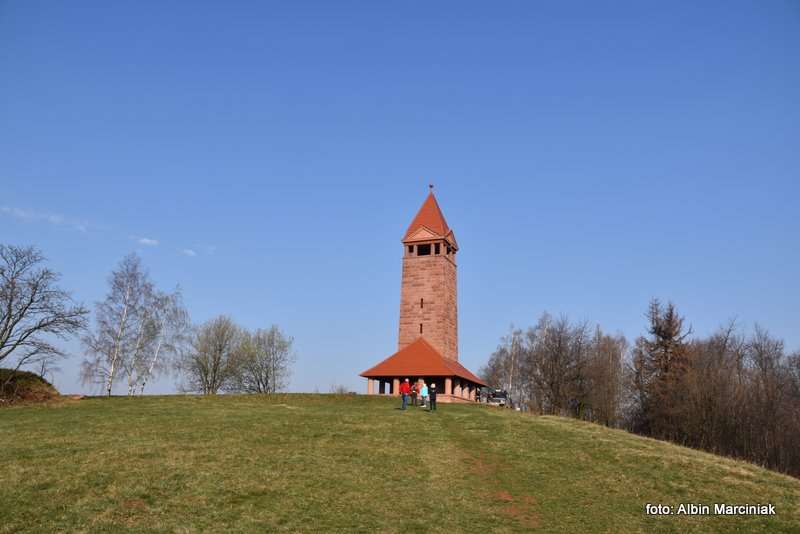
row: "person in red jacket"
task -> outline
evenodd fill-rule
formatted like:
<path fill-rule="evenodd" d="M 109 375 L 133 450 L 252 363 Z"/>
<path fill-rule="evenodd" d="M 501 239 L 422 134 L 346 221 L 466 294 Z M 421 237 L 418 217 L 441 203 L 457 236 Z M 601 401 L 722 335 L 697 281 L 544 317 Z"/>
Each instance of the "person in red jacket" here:
<path fill-rule="evenodd" d="M 408 377 L 406 378 L 399 388 L 399 392 L 402 397 L 402 410 L 406 410 L 408 402 L 409 396 L 411 390 Z"/>

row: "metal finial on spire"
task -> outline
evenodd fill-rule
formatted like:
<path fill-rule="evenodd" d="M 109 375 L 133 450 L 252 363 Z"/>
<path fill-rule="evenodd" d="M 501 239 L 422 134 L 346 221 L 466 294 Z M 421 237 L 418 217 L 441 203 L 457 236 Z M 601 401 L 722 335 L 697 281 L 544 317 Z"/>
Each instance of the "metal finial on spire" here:
<path fill-rule="evenodd" d="M 432 183 L 429 183 L 429 188 L 432 193 L 434 186 Z"/>

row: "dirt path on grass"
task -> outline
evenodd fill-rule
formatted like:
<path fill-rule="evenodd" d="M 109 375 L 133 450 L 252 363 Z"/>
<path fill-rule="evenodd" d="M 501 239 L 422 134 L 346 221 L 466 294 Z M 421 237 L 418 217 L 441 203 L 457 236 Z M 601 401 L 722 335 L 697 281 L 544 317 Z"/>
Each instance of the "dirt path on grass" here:
<path fill-rule="evenodd" d="M 505 422 L 499 415 L 487 410 L 479 415 L 477 419 L 481 424 L 475 424 L 474 419 L 467 425 L 459 421 L 464 418 L 456 416 L 442 420 L 443 430 L 449 434 L 451 444 L 466 468 L 467 477 L 474 480 L 472 497 L 493 513 L 506 516 L 506 522 L 509 518 L 515 521 L 522 529 L 529 530 L 538 528 L 541 522 L 536 499 L 533 495 L 520 492 L 512 492 L 504 480 L 509 475 L 513 476 L 513 466 L 508 465 L 493 448 L 495 442 L 490 438 L 494 433 L 501 432 Z"/>

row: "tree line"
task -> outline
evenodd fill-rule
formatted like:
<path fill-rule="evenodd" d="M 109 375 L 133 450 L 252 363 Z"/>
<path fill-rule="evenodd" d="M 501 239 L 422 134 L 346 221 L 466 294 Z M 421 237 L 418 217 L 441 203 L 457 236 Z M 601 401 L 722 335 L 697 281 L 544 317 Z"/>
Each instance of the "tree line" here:
<path fill-rule="evenodd" d="M 732 321 L 708 337 L 692 337 L 692 331 L 673 304 L 652 300 L 647 311 L 647 334 L 637 338 L 631 347 L 623 335 L 610 335 L 583 322 L 573 323 L 566 317 L 555 319 L 545 312 L 534 327 L 510 330 L 480 372 L 490 386 L 507 389 L 516 403 L 536 413 L 570 416 L 628 430 L 640 434 L 751 461 L 796 476 L 800 475 L 800 372 L 800 352 L 788 353 L 783 342 L 758 325 L 746 336 Z"/>
<path fill-rule="evenodd" d="M 282 390 L 287 384 L 291 365 L 294 359 L 292 351 L 292 338 L 287 336 L 275 325 L 265 330 L 261 329 L 251 332 L 238 326 L 228 317 L 220 316 L 200 326 L 191 341 L 189 350 L 184 351 L 176 363 L 184 378 L 181 389 L 206 394 L 215 394 L 221 391 L 245 393 L 274 393 Z"/>
<path fill-rule="evenodd" d="M 58 286 L 60 275 L 44 266 L 45 258 L 36 248 L 0 245 L 0 366 L 10 366 L 13 371 L 32 367 L 43 377 L 54 370 L 56 361 L 67 356 L 54 342 L 79 335 L 84 354 L 80 375 L 84 384 L 93 385 L 107 395 L 123 386 L 128 396 L 141 395 L 152 381 L 164 375 L 178 375 L 180 391 L 213 394 L 221 392 L 254 393 L 273 393 L 287 387 L 294 357 L 293 339 L 275 325 L 252 332 L 235 324 L 229 317 L 220 316 L 200 325 L 193 325 L 183 302 L 181 290 L 163 291 L 156 287 L 136 253 L 126 256 L 108 278 L 108 292 L 103 300 L 95 304 L 94 323 L 90 325 L 90 309 L 73 301 L 71 294 Z M 6 383 L 0 385 L 0 394 L 11 381 L 12 373 Z"/>

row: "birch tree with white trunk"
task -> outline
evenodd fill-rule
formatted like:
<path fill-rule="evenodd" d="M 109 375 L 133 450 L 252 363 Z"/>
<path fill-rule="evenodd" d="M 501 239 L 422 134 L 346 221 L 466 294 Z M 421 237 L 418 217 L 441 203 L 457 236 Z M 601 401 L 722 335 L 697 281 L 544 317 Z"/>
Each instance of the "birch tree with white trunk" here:
<path fill-rule="evenodd" d="M 152 336 L 149 324 L 149 304 L 154 290 L 147 274 L 143 269 L 139 257 L 135 254 L 130 254 L 122 260 L 117 270 L 113 271 L 109 279 L 109 292 L 104 300 L 96 304 L 94 331 L 82 338 L 86 356 L 82 364 L 81 376 L 84 383 L 93 383 L 103 388 L 108 397 L 112 394 L 115 381 L 121 372 L 125 372 L 129 379 L 129 393 L 131 389 L 131 378 L 137 358 L 146 351 L 146 345 Z"/>
<path fill-rule="evenodd" d="M 142 362 L 142 368 L 139 374 L 139 395 L 143 394 L 146 386 L 151 379 L 171 368 L 173 362 L 182 350 L 190 341 L 191 329 L 189 315 L 183 304 L 180 289 L 176 289 L 172 294 L 162 293 L 157 294 L 153 307 L 152 320 L 155 338 L 147 357 Z"/>

